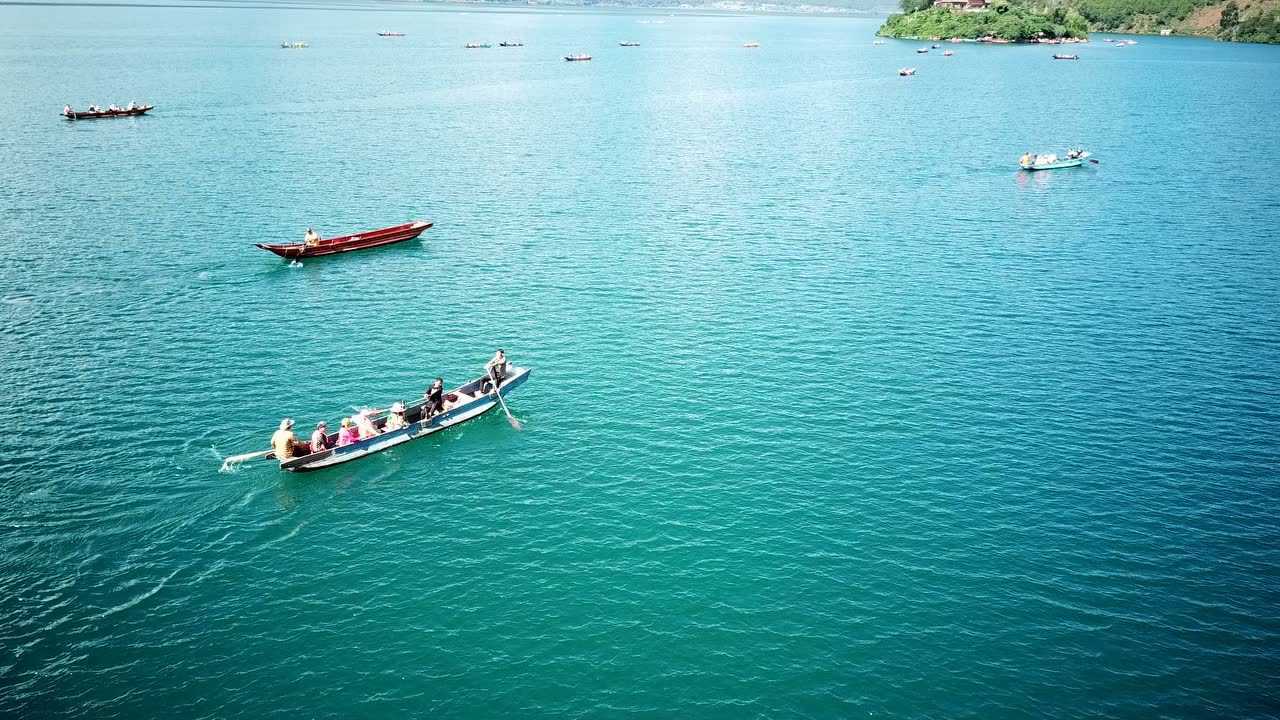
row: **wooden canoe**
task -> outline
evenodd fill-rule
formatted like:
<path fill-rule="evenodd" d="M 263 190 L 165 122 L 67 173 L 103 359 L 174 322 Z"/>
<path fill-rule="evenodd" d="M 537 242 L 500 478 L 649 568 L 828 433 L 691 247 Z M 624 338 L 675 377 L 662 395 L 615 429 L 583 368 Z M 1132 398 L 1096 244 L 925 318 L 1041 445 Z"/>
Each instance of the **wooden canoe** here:
<path fill-rule="evenodd" d="M 85 112 L 74 111 L 70 113 L 63 113 L 63 117 L 69 120 L 94 119 L 142 115 L 155 107 L 152 105 L 145 105 L 131 110 L 122 109 L 114 111 L 108 110 L 93 112 Z"/>
<path fill-rule="evenodd" d="M 401 242 L 415 238 L 432 226 L 433 222 L 420 220 L 412 222 L 357 234 L 346 235 L 323 239 L 314 245 L 308 246 L 302 243 L 277 244 L 257 243 L 256 247 L 272 252 L 283 258 L 292 260 L 330 255 L 371 248 Z"/>
<path fill-rule="evenodd" d="M 282 469 L 295 472 L 315 470 L 355 460 L 460 424 L 479 416 L 498 405 L 497 394 L 493 391 L 492 382 L 486 377 L 480 377 L 446 393 L 446 410 L 422 421 L 423 401 L 407 404 L 405 413 L 406 427 L 374 436 L 342 447 L 335 447 L 339 434 L 333 433 L 326 436 L 327 449 L 288 459 L 279 465 Z M 503 397 L 525 382 L 532 370 L 508 365 L 507 376 L 499 389 Z M 381 411 L 371 418 L 379 430 L 386 424 L 387 411 Z"/>

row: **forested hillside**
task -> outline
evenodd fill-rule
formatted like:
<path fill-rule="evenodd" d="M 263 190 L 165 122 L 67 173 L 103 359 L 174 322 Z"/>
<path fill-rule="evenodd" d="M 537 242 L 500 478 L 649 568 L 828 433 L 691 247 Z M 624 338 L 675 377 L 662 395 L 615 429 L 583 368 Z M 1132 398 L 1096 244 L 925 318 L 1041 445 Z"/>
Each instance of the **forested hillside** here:
<path fill-rule="evenodd" d="M 972 36 L 964 31 L 971 30 L 1009 39 L 1027 39 L 1040 32 L 1042 37 L 1077 37 L 1082 24 L 1087 30 L 1142 33 L 1190 34 L 1244 42 L 1280 42 L 1280 0 L 1096 0 L 995 0 L 987 11 L 972 13 L 953 13 L 932 7 L 933 0 L 901 0 L 903 14 L 891 16 L 881 32 L 888 35 L 929 37 Z M 981 18 L 994 13 L 1005 17 Z"/>

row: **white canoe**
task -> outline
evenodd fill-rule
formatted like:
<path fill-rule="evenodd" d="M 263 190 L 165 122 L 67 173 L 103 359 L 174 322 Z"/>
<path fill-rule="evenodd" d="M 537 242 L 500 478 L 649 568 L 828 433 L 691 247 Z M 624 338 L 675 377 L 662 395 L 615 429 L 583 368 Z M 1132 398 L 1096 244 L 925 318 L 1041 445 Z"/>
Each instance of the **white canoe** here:
<path fill-rule="evenodd" d="M 341 447 L 335 447 L 287 460 L 279 465 L 282 469 L 296 472 L 313 470 L 348 462 L 388 449 L 457 425 L 479 416 L 498 405 L 497 395 L 492 388 L 492 382 L 485 376 L 445 393 L 446 399 L 452 397 L 457 399 L 446 402 L 444 411 L 424 422 L 421 420 L 423 400 L 406 406 L 405 418 L 407 422 L 406 428 L 384 433 Z M 510 366 L 500 390 L 504 398 L 528 378 L 532 369 Z M 384 425 L 387 413 L 383 411 L 373 418 L 374 425 L 379 428 Z M 337 433 L 328 437 L 329 443 L 336 443 Z"/>

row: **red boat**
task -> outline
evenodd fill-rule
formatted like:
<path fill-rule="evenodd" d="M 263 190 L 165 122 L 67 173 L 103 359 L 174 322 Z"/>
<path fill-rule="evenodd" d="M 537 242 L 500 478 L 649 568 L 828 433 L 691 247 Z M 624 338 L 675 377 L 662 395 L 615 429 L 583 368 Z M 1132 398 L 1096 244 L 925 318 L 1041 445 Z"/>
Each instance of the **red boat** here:
<path fill-rule="evenodd" d="M 64 112 L 63 116 L 69 120 L 106 118 L 111 117 L 134 116 L 143 114 L 154 108 L 153 104 L 132 108 L 134 109 L 104 110 L 95 112 L 79 111 Z"/>
<path fill-rule="evenodd" d="M 382 246 L 413 239 L 432 226 L 433 222 L 425 221 L 412 222 L 363 233 L 335 237 L 323 239 L 311 246 L 302 243 L 280 244 L 270 244 L 260 243 L 255 246 L 269 251 L 289 260 L 330 255 Z"/>

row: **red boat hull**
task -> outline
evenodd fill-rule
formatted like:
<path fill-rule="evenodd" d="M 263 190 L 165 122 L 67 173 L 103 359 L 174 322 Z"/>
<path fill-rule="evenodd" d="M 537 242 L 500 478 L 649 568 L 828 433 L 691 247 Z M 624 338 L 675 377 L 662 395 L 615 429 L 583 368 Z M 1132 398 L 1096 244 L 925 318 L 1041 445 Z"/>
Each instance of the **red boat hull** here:
<path fill-rule="evenodd" d="M 309 246 L 300 243 L 280 244 L 259 243 L 255 246 L 287 259 L 299 259 L 331 255 L 383 246 L 416 238 L 434 223 L 427 221 L 412 222 L 362 233 L 324 239 L 315 245 Z"/>
<path fill-rule="evenodd" d="M 130 110 L 126 110 L 91 112 L 73 112 L 69 114 L 64 113 L 62 116 L 69 120 L 94 119 L 142 115 L 155 107 L 153 106 L 144 106 Z"/>

